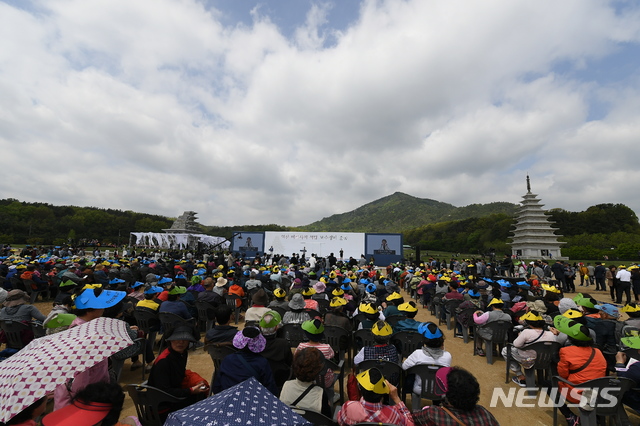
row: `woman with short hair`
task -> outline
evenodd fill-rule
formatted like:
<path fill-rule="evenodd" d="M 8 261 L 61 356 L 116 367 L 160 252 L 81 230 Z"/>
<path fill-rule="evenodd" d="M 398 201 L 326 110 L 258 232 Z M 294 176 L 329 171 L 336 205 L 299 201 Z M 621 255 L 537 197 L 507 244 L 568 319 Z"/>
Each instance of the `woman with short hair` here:
<path fill-rule="evenodd" d="M 439 369 L 436 375 L 436 393 L 446 396 L 441 406 L 433 405 L 420 411 L 416 411 L 412 413 L 413 420 L 416 425 L 438 426 L 445 425 L 468 425 L 499 426 L 498 422 L 492 414 L 482 406 L 477 404 L 479 400 L 480 386 L 476 378 L 469 372 L 459 367 L 447 367 Z"/>
<path fill-rule="evenodd" d="M 308 347 L 297 352 L 294 357 L 293 364 L 293 374 L 295 378 L 284 383 L 280 396 L 280 400 L 286 404 L 297 408 L 319 412 L 328 417 L 332 416 L 331 409 L 326 394 L 322 388 L 314 383 L 320 373 L 324 369 L 325 363 L 324 355 L 317 349 L 312 347 Z"/>

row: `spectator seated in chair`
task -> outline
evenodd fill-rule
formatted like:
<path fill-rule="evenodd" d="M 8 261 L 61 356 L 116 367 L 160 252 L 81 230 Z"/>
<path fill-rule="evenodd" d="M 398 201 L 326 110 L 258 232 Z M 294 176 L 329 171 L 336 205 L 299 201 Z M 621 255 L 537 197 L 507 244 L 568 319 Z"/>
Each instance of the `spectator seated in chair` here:
<path fill-rule="evenodd" d="M 162 302 L 157 299 L 158 295 L 163 291 L 162 287 L 156 286 L 147 286 L 144 291 L 144 300 L 139 301 L 137 305 L 136 304 L 136 309 L 147 309 L 151 311 L 157 312 Z"/>
<path fill-rule="evenodd" d="M 423 347 L 414 351 L 403 363 L 402 367 L 405 371 L 416 365 L 429 364 L 439 365 L 445 367 L 450 367 L 452 360 L 452 355 L 444 349 L 445 336 L 435 323 L 430 322 L 421 324 L 419 332 L 423 337 Z M 420 377 L 415 376 L 412 392 L 418 395 L 422 394 L 422 385 Z"/>
<path fill-rule="evenodd" d="M 624 352 L 618 352 L 616 356 L 616 363 L 615 367 L 618 377 L 625 377 L 634 381 L 636 385 L 630 390 L 625 393 L 622 400 L 623 404 L 631 408 L 637 412 L 640 412 L 640 391 L 637 390 L 640 385 L 640 362 L 635 362 L 629 365 L 627 364 L 629 360 L 627 356 Z M 628 348 L 640 349 L 640 336 L 632 336 L 630 337 L 624 337 L 621 339 L 621 343 Z"/>
<path fill-rule="evenodd" d="M 413 426 L 414 424 L 411 414 L 398 395 L 397 388 L 387 381 L 376 367 L 365 371 L 356 376 L 358 387 L 362 396 L 359 401 L 346 401 L 338 413 L 337 418 L 339 426 L 350 425 L 366 422 L 391 424 L 402 426 Z M 382 400 L 387 394 L 395 405 L 383 405 Z"/>
<path fill-rule="evenodd" d="M 179 300 L 183 295 L 187 294 L 186 288 L 179 286 L 174 286 L 169 290 L 167 300 L 160 305 L 159 312 L 162 313 L 166 312 L 175 314 L 181 317 L 186 320 L 193 320 L 193 315 L 189 311 L 186 305 Z"/>
<path fill-rule="evenodd" d="M 499 321 L 507 321 L 511 322 L 511 316 L 503 311 L 504 304 L 502 300 L 497 298 L 491 300 L 488 306 L 491 310 L 487 312 L 477 311 L 473 314 L 474 323 L 480 326 Z M 483 339 L 489 340 L 492 336 L 490 330 L 479 327 L 477 333 L 482 338 L 477 339 L 477 345 L 475 349 L 477 355 L 484 356 L 485 354 L 483 348 Z"/>
<path fill-rule="evenodd" d="M 141 281 L 136 281 L 130 286 L 133 290 L 129 295 L 130 298 L 134 299 L 138 302 L 144 300 L 144 289 L 145 291 L 144 283 L 140 282 Z"/>
<path fill-rule="evenodd" d="M 305 311 L 305 302 L 303 297 L 301 293 L 296 293 L 292 296 L 288 306 L 290 310 L 285 313 L 283 319 L 283 324 L 300 324 L 311 319 L 309 313 Z"/>
<path fill-rule="evenodd" d="M 312 295 L 316 294 L 316 290 L 312 287 L 307 287 L 303 288 L 301 293 L 303 297 L 305 305 L 305 309 L 309 309 L 317 311 L 319 310 L 319 306 L 317 301 L 312 299 Z"/>
<path fill-rule="evenodd" d="M 313 347 L 321 351 L 326 359 L 334 359 L 335 354 L 331 346 L 326 343 L 321 343 L 324 339 L 324 326 L 321 320 L 317 319 L 306 321 L 301 326 L 304 333 L 308 340 L 307 342 L 301 342 L 296 349 L 295 353 L 307 347 Z M 327 386 L 333 383 L 334 374 L 332 370 L 328 370 L 325 379 L 325 383 Z"/>
<path fill-rule="evenodd" d="M 379 310 L 376 304 L 368 302 L 366 303 L 361 303 L 358 308 L 358 313 L 362 313 L 365 315 L 365 319 L 358 325 L 358 329 L 371 329 L 374 323 L 380 320 L 384 320 L 385 318 L 383 314 Z"/>
<path fill-rule="evenodd" d="M 399 358 L 397 350 L 395 346 L 389 343 L 393 331 L 390 325 L 383 321 L 377 321 L 373 326 L 371 330 L 375 342 L 375 346 L 367 346 L 362 348 L 355 356 L 353 361 L 356 366 L 363 361 L 372 360 L 383 360 L 397 363 L 399 362 Z"/>
<path fill-rule="evenodd" d="M 412 415 L 415 425 L 440 426 L 475 425 L 490 426 L 499 426 L 498 422 L 492 414 L 482 406 L 477 404 L 479 400 L 480 386 L 475 377 L 467 371 L 458 367 L 448 367 L 439 369 L 436 375 L 436 386 L 435 393 L 446 396 L 442 405 L 433 405 L 422 410 L 413 412 Z"/>
<path fill-rule="evenodd" d="M 259 324 L 261 332 L 266 340 L 266 346 L 261 355 L 268 360 L 278 389 L 281 389 L 284 383 L 289 377 L 291 367 L 293 363 L 293 355 L 291 351 L 290 344 L 287 340 L 276 336 L 277 331 L 281 323 L 281 318 L 279 313 L 275 311 L 267 311 L 260 320 Z"/>
<path fill-rule="evenodd" d="M 604 303 L 593 307 L 599 311 L 599 318 L 586 316 L 586 325 L 596 333 L 596 339 L 595 341 L 598 347 L 605 352 L 615 354 L 617 351 L 616 328 L 620 314 L 618 308 L 612 304 Z"/>
<path fill-rule="evenodd" d="M 123 300 L 126 296 L 125 292 L 106 290 L 99 288 L 85 288 L 75 299 L 75 309 L 73 313 L 78 316 L 71 322 L 70 328 L 90 321 L 103 316 L 105 309 L 115 306 Z M 77 372 L 72 380 L 57 386 L 54 392 L 54 408 L 57 410 L 71 403 L 72 398 L 81 390 L 90 384 L 110 380 L 107 357 L 90 368 L 81 372 Z"/>
<path fill-rule="evenodd" d="M 233 345 L 238 351 L 228 355 L 222 360 L 219 373 L 216 377 L 212 387 L 214 393 L 218 393 L 235 385 L 242 382 L 251 377 L 255 378 L 271 392 L 275 395 L 277 390 L 272 371 L 268 361 L 261 354 L 264 350 L 266 346 L 266 340 L 258 328 L 249 326 L 237 332 L 233 340 Z"/>
<path fill-rule="evenodd" d="M 413 301 L 408 301 L 398 306 L 399 313 L 405 315 L 406 319 L 401 320 L 396 323 L 393 327 L 393 331 L 396 332 L 403 331 L 418 332 L 418 329 L 421 323 L 414 319 L 418 312 L 417 304 Z"/>
<path fill-rule="evenodd" d="M 387 317 L 392 315 L 396 315 L 400 314 L 398 306 L 405 302 L 400 293 L 394 292 L 387 296 L 385 300 L 386 302 L 386 307 L 383 311 L 384 316 Z"/>
<path fill-rule="evenodd" d="M 314 383 L 318 376 L 325 366 L 324 357 L 322 353 L 315 348 L 309 347 L 296 352 L 293 361 L 293 374 L 296 379 L 287 381 L 283 385 L 280 395 L 280 400 L 286 404 L 295 407 L 306 410 L 310 410 L 321 413 L 330 418 L 332 414 L 330 406 L 323 388 Z"/>
<path fill-rule="evenodd" d="M 214 283 L 213 278 L 209 277 L 204 279 L 202 283 L 204 291 L 198 293 L 197 301 L 206 302 L 210 304 L 215 308 L 216 308 L 225 303 L 224 299 L 221 295 L 214 291 Z"/>
<path fill-rule="evenodd" d="M 342 297 L 336 297 L 331 298 L 329 310 L 325 315 L 324 322 L 325 326 L 335 326 L 340 327 L 347 331 L 347 332 L 351 332 L 353 327 L 351 321 L 344 312 L 344 307 L 348 304 L 347 300 Z"/>
<path fill-rule="evenodd" d="M 70 404 L 43 417 L 42 422 L 42 426 L 65 426 L 71 424 L 79 426 L 84 425 L 118 426 L 131 425 L 138 425 L 139 423 L 135 417 L 131 416 L 119 422 L 118 420 L 124 404 L 125 395 L 121 387 L 117 383 L 99 382 L 87 386 L 75 396 L 73 400 Z"/>
<path fill-rule="evenodd" d="M 635 327 L 640 329 L 640 304 L 633 303 L 626 305 L 620 310 L 626 313 L 629 317 L 624 323 L 628 326 Z"/>
<path fill-rule="evenodd" d="M 514 373 L 513 382 L 522 387 L 526 387 L 525 377 L 522 371 L 522 367 L 529 368 L 535 363 L 536 356 L 536 352 L 532 350 L 522 350 L 524 346 L 537 342 L 552 342 L 556 341 L 556 335 L 551 331 L 547 331 L 544 329 L 546 325 L 545 321 L 541 315 L 536 311 L 530 311 L 520 317 L 526 326 L 514 341 L 511 350 L 510 370 Z M 507 346 L 502 351 L 502 356 L 507 360 Z"/>
<path fill-rule="evenodd" d="M 0 311 L 0 320 L 7 321 L 15 321 L 24 323 L 28 323 L 35 319 L 36 320 L 42 322 L 46 318 L 35 306 L 28 304 L 30 299 L 29 295 L 22 290 L 12 290 L 8 292 L 7 297 L 4 302 L 4 306 Z"/>
<path fill-rule="evenodd" d="M 209 392 L 209 385 L 206 380 L 186 368 L 188 359 L 188 349 L 190 344 L 198 341 L 198 335 L 193 327 L 178 326 L 165 339 L 169 345 L 155 360 L 149 375 L 148 384 L 176 397 L 186 399 L 170 406 L 168 412 L 172 412 L 190 405 L 207 397 Z"/>
<path fill-rule="evenodd" d="M 207 331 L 205 337 L 205 343 L 220 343 L 227 342 L 231 344 L 238 330 L 237 327 L 230 325 L 233 308 L 227 304 L 219 306 L 215 313 L 216 320 L 217 324 Z"/>
<path fill-rule="evenodd" d="M 558 375 L 563 378 L 575 384 L 579 384 L 594 379 L 605 377 L 607 370 L 607 361 L 600 350 L 593 347 L 594 343 L 586 326 L 559 314 L 554 319 L 555 328 L 560 332 L 567 335 L 570 345 L 561 348 L 559 352 L 559 361 L 557 365 Z M 566 403 L 557 408 L 565 417 L 569 426 L 575 426 L 579 424 L 579 417 L 573 414 Z M 579 401 L 571 393 L 572 387 L 562 382 L 558 382 L 559 392 L 566 394 L 566 401 L 575 404 Z M 548 382 L 541 386 L 550 393 L 551 383 Z"/>
<path fill-rule="evenodd" d="M 270 310 L 267 306 L 269 302 L 269 299 L 264 289 L 261 288 L 255 292 L 252 297 L 252 301 L 253 305 L 249 308 L 247 310 L 245 314 L 245 321 L 257 323 L 261 319 L 264 314 Z"/>
<path fill-rule="evenodd" d="M 284 310 L 289 310 L 289 305 L 286 299 L 287 295 L 286 291 L 281 288 L 276 288 L 273 293 L 275 300 L 271 301 L 268 306 L 270 309 L 275 308 L 280 308 Z"/>

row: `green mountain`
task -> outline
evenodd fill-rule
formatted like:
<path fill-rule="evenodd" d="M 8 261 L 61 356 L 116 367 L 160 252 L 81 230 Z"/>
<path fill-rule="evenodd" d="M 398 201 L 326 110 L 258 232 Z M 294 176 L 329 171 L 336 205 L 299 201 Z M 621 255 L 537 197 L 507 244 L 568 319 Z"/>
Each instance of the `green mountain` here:
<path fill-rule="evenodd" d="M 431 224 L 491 215 L 500 213 L 510 215 L 514 214 L 518 206 L 512 203 L 498 202 L 487 204 L 473 204 L 463 207 L 459 207 L 433 200 L 414 197 L 397 191 L 393 194 L 364 205 L 352 211 L 340 214 L 336 214 L 305 226 L 296 228 L 301 231 L 316 232 L 332 231 L 353 232 L 383 232 L 397 233 Z"/>

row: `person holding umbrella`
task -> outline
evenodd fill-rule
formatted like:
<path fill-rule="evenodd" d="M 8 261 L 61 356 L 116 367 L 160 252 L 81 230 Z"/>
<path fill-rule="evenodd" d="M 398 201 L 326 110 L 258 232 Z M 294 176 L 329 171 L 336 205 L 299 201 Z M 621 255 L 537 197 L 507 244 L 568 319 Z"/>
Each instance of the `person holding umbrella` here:
<path fill-rule="evenodd" d="M 44 413 L 49 398 L 46 396 L 43 397 L 38 399 L 32 404 L 23 410 L 12 418 L 8 422 L 4 423 L 0 423 L 0 425 L 7 426 L 37 426 L 36 420 Z"/>
<path fill-rule="evenodd" d="M 86 323 L 102 316 L 105 309 L 114 306 L 126 297 L 126 292 L 106 290 L 99 288 L 90 288 L 85 290 L 75 298 L 75 304 L 77 317 L 71 323 L 70 328 Z M 64 384 L 56 387 L 54 394 L 54 409 L 59 409 L 71 403 L 72 397 L 79 391 L 84 388 L 89 384 L 104 381 L 109 381 L 108 361 L 106 358 L 88 369 L 75 375 L 75 377 Z"/>
<path fill-rule="evenodd" d="M 28 426 L 34 417 L 26 415 L 23 421 L 12 420 L 26 410 L 38 408 L 38 401 L 61 386 L 68 395 L 84 380 L 83 375 L 115 353 L 133 343 L 128 333 L 124 322 L 110 318 L 100 317 L 55 334 L 35 339 L 24 348 L 0 364 L 0 421 L 14 424 L 26 421 Z M 95 379 L 94 374 L 89 379 Z"/>

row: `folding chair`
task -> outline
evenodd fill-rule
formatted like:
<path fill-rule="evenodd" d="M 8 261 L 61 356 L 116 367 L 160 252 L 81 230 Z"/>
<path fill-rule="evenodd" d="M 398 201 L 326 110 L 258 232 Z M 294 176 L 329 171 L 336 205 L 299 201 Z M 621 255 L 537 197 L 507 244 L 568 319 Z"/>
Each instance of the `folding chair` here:
<path fill-rule="evenodd" d="M 331 346 L 338 360 L 344 360 L 346 354 L 348 365 L 351 365 L 351 333 L 341 327 L 333 326 L 325 326 L 324 334 L 326 342 Z"/>
<path fill-rule="evenodd" d="M 300 324 L 286 324 L 277 331 L 279 337 L 285 338 L 289 343 L 292 348 L 296 348 L 299 344 L 307 340 L 303 330 L 302 329 Z"/>
<path fill-rule="evenodd" d="M 587 410 L 579 407 L 580 426 L 595 426 L 599 424 L 598 417 L 605 417 L 614 420 L 616 425 L 623 424 L 622 419 L 626 418 L 626 414 L 622 402 L 623 395 L 635 385 L 635 382 L 627 378 L 620 378 L 609 376 L 592 380 L 579 384 L 574 384 L 559 376 L 554 376 L 555 383 L 562 382 L 575 388 L 583 390 L 582 394 L 584 398 L 588 402 L 592 410 Z M 557 426 L 557 408 L 555 403 L 553 413 L 554 426 Z M 586 396 L 586 390 L 590 390 L 591 395 L 589 399 Z"/>
<path fill-rule="evenodd" d="M 478 309 L 475 308 L 468 308 L 456 314 L 456 318 L 455 322 L 456 324 L 460 323 L 461 324 L 463 340 L 465 344 L 469 342 L 470 330 L 473 330 L 474 325 L 472 317 L 473 313 Z M 470 321 L 467 326 L 466 326 L 459 321 L 459 316 L 464 315 L 471 320 Z"/>
<path fill-rule="evenodd" d="M 523 351 L 528 350 L 534 350 L 536 353 L 536 360 L 532 367 L 524 370 L 527 388 L 534 388 L 536 385 L 536 371 L 538 374 L 538 383 L 542 382 L 543 380 L 550 381 L 555 372 L 553 371 L 558 360 L 558 354 L 561 347 L 560 343 L 547 341 L 548 342 L 537 342 L 518 349 Z M 510 342 L 507 346 L 507 357 L 505 383 L 509 383 L 510 370 L 509 365 L 512 360 L 511 353 L 513 346 Z"/>
<path fill-rule="evenodd" d="M 406 358 L 410 355 L 416 350 L 422 348 L 424 342 L 424 338 L 422 334 L 416 332 L 406 331 L 401 331 L 395 333 L 391 335 L 390 343 L 394 345 L 397 349 L 399 354 L 401 354 L 402 358 Z"/>
<path fill-rule="evenodd" d="M 136 409 L 138 419 L 143 426 L 162 426 L 164 423 L 169 413 L 163 405 L 167 404 L 182 402 L 185 398 L 179 398 L 171 395 L 157 388 L 146 385 L 136 384 L 125 385 L 126 389 L 133 402 Z"/>
<path fill-rule="evenodd" d="M 421 394 L 419 395 L 412 393 L 412 410 L 416 411 L 421 408 L 421 400 L 424 398 L 436 403 L 444 399 L 444 397 L 435 393 L 436 385 L 436 380 L 435 376 L 438 370 L 444 366 L 432 364 L 419 364 L 421 365 L 416 365 L 410 368 L 405 372 L 405 377 L 413 374 L 421 379 Z M 413 390 L 413 385 L 411 385 L 411 389 Z"/>
<path fill-rule="evenodd" d="M 364 371 L 373 368 L 377 368 L 388 381 L 401 390 L 403 389 L 402 385 L 403 385 L 404 372 L 401 365 L 394 362 L 383 360 L 367 360 L 361 362 L 357 367 L 358 372 Z"/>
<path fill-rule="evenodd" d="M 329 403 L 333 406 L 334 386 L 337 381 L 339 385 L 339 401 L 341 405 L 344 400 L 344 392 L 345 364 L 344 359 L 337 363 L 329 359 L 325 359 L 325 366 L 319 374 L 317 380 L 317 384 L 320 384 L 325 390 L 329 399 Z M 332 370 L 334 373 L 334 382 L 328 387 L 324 386 L 325 375 L 328 370 Z"/>
<path fill-rule="evenodd" d="M 498 351 L 508 343 L 508 333 L 514 327 L 510 321 L 494 321 L 496 322 L 491 322 L 482 326 L 476 326 L 474 330 L 474 341 L 473 354 L 476 355 L 477 342 L 481 339 L 485 342 L 485 350 L 487 362 L 489 364 L 493 364 L 493 349 L 496 344 L 498 347 Z M 478 331 L 484 328 L 492 330 L 492 338 L 489 340 L 481 338 Z"/>
<path fill-rule="evenodd" d="M 363 329 L 357 330 L 353 333 L 353 338 L 352 342 L 354 351 L 353 350 L 354 356 L 365 346 L 373 346 L 375 343 L 374 337 L 370 329 Z"/>
<path fill-rule="evenodd" d="M 400 321 L 407 319 L 408 318 L 404 315 L 400 314 L 394 314 L 396 315 L 391 315 L 385 318 L 385 322 L 386 322 L 392 327 L 393 327 Z"/>
<path fill-rule="evenodd" d="M 445 318 L 446 325 L 448 330 L 451 330 L 455 328 L 455 314 L 456 310 L 463 301 L 464 300 L 448 300 L 444 302 Z"/>
<path fill-rule="evenodd" d="M 307 410 L 291 406 L 290 405 L 290 409 L 300 415 L 309 422 L 314 425 L 325 426 L 336 426 L 338 423 L 320 413 L 311 410 Z"/>
<path fill-rule="evenodd" d="M 226 304 L 231 307 L 234 311 L 235 323 L 237 325 L 239 320 L 240 314 L 242 310 L 244 299 L 241 297 L 237 295 L 232 295 L 226 294 L 225 297 Z M 237 301 L 239 300 L 241 302 L 239 307 Z"/>
<path fill-rule="evenodd" d="M 221 363 L 224 358 L 228 355 L 236 352 L 236 348 L 232 344 L 228 343 L 211 343 L 207 345 L 207 350 L 212 360 L 214 367 L 214 369 L 210 383 L 214 383 L 215 378 L 220 368 Z"/>
<path fill-rule="evenodd" d="M 215 322 L 215 316 L 216 308 L 208 302 L 200 301 L 196 301 L 195 306 L 198 312 L 198 327 L 201 332 L 206 332 L 214 326 Z"/>
<path fill-rule="evenodd" d="M 147 345 L 151 345 L 152 350 L 155 343 L 157 334 L 160 329 L 160 321 L 158 312 L 147 308 L 134 308 L 134 316 L 137 326 L 145 333 L 145 337 L 147 340 Z"/>
<path fill-rule="evenodd" d="M 23 343 L 23 335 L 27 334 L 32 337 L 29 341 L 33 340 L 33 333 L 30 325 L 18 321 L 4 320 L 0 322 L 0 327 L 4 332 L 6 340 L 6 348 L 21 349 L 27 345 L 28 343 Z"/>
<path fill-rule="evenodd" d="M 37 290 L 37 285 L 34 280 L 26 279 L 22 281 L 25 289 L 25 290 L 30 296 L 30 304 L 34 304 L 39 294 L 47 294 L 47 300 L 49 297 L 49 289 L 43 290 Z M 43 295 L 42 299 L 45 301 L 45 296 Z"/>

